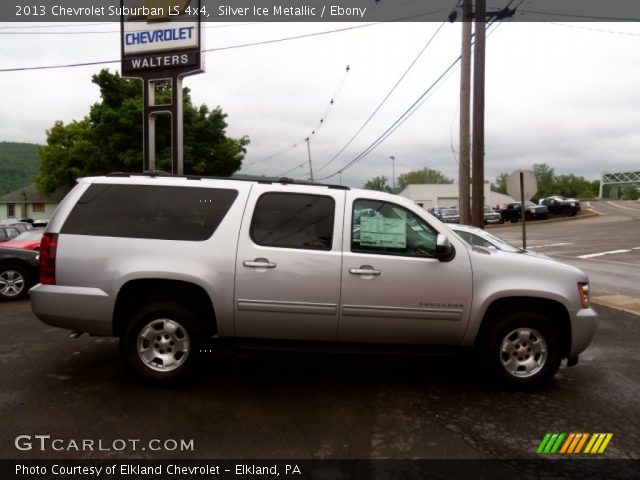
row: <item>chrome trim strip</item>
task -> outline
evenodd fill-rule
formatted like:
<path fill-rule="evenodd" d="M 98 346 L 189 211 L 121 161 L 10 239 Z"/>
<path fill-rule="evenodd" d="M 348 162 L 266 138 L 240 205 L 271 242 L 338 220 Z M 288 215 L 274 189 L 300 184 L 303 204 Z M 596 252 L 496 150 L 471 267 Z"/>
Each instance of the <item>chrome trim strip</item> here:
<path fill-rule="evenodd" d="M 461 321 L 462 319 L 463 309 L 436 309 L 376 306 L 348 305 L 342 305 L 342 315 L 347 316 L 389 317 L 432 320 Z"/>
<path fill-rule="evenodd" d="M 270 301 L 242 299 L 237 299 L 237 309 L 240 311 L 256 311 L 271 312 L 294 313 L 308 314 L 329 315 L 337 315 L 338 311 L 337 304 L 322 303 L 300 302 Z"/>

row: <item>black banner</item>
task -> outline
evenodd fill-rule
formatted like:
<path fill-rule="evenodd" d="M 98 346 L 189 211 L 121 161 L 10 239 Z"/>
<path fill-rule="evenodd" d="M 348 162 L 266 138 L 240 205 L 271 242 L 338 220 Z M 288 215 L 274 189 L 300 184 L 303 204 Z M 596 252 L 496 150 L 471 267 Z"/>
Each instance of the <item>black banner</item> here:
<path fill-rule="evenodd" d="M 448 0 L 305 0 L 203 0 L 200 9 L 189 8 L 188 15 L 196 16 L 201 13 L 203 22 L 384 22 L 389 21 L 442 22 L 456 18 L 453 12 L 460 9 L 459 2 Z M 586 22 L 591 21 L 640 21 L 640 2 L 624 0 L 538 0 L 531 2 L 520 0 L 487 0 L 488 19 L 504 19 L 529 22 L 544 21 Z M 119 0 L 16 0 L 0 2 L 0 22 L 119 22 L 122 13 Z M 139 8 L 170 9 L 168 0 L 140 0 Z M 457 11 L 458 21 L 461 14 Z"/>
<path fill-rule="evenodd" d="M 235 480 L 254 478 L 269 480 L 277 479 L 330 480 L 369 479 L 373 480 L 434 479 L 485 479 L 498 480 L 519 478 L 552 480 L 557 479 L 589 479 L 626 480 L 637 479 L 640 464 L 639 460 L 562 459 L 517 460 L 188 460 L 158 460 L 0 460 L 0 477 L 4 480 L 14 479 L 31 480 L 199 480 L 212 479 Z"/>

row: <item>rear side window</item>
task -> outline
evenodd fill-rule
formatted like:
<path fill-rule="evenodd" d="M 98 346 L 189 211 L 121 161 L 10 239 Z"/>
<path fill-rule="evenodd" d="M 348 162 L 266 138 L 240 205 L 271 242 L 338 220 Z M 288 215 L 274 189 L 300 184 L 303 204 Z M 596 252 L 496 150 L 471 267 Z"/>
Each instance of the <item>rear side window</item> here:
<path fill-rule="evenodd" d="M 332 245 L 335 203 L 331 197 L 316 195 L 285 193 L 268 193 L 261 196 L 257 202 L 252 221 L 250 233 L 251 237 L 256 244 L 266 246 L 289 248 L 324 250 L 330 250 Z"/>
<path fill-rule="evenodd" d="M 208 188 L 137 185 L 94 184 L 90 186 L 74 207 L 61 229 L 61 233 L 83 235 L 175 240 L 201 241 L 211 237 L 238 195 L 237 190 Z"/>

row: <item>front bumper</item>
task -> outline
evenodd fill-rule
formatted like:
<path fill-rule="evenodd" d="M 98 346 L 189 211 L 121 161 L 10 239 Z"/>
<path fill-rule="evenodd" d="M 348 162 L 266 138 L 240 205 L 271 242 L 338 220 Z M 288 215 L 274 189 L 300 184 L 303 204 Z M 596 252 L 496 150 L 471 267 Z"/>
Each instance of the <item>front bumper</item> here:
<path fill-rule="evenodd" d="M 574 313 L 571 318 L 571 326 L 572 336 L 571 349 L 569 353 L 569 358 L 578 355 L 586 349 L 590 343 L 595 333 L 598 315 L 596 311 L 591 308 L 581 309 Z"/>

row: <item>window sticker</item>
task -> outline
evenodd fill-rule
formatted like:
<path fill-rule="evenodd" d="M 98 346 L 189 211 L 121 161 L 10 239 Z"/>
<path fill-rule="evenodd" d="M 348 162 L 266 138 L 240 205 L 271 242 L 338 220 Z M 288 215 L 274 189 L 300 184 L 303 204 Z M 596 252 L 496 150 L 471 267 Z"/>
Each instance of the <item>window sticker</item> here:
<path fill-rule="evenodd" d="M 404 219 L 385 218 L 375 217 L 362 217 L 360 228 L 360 246 L 397 248 L 406 248 L 406 223 Z"/>

